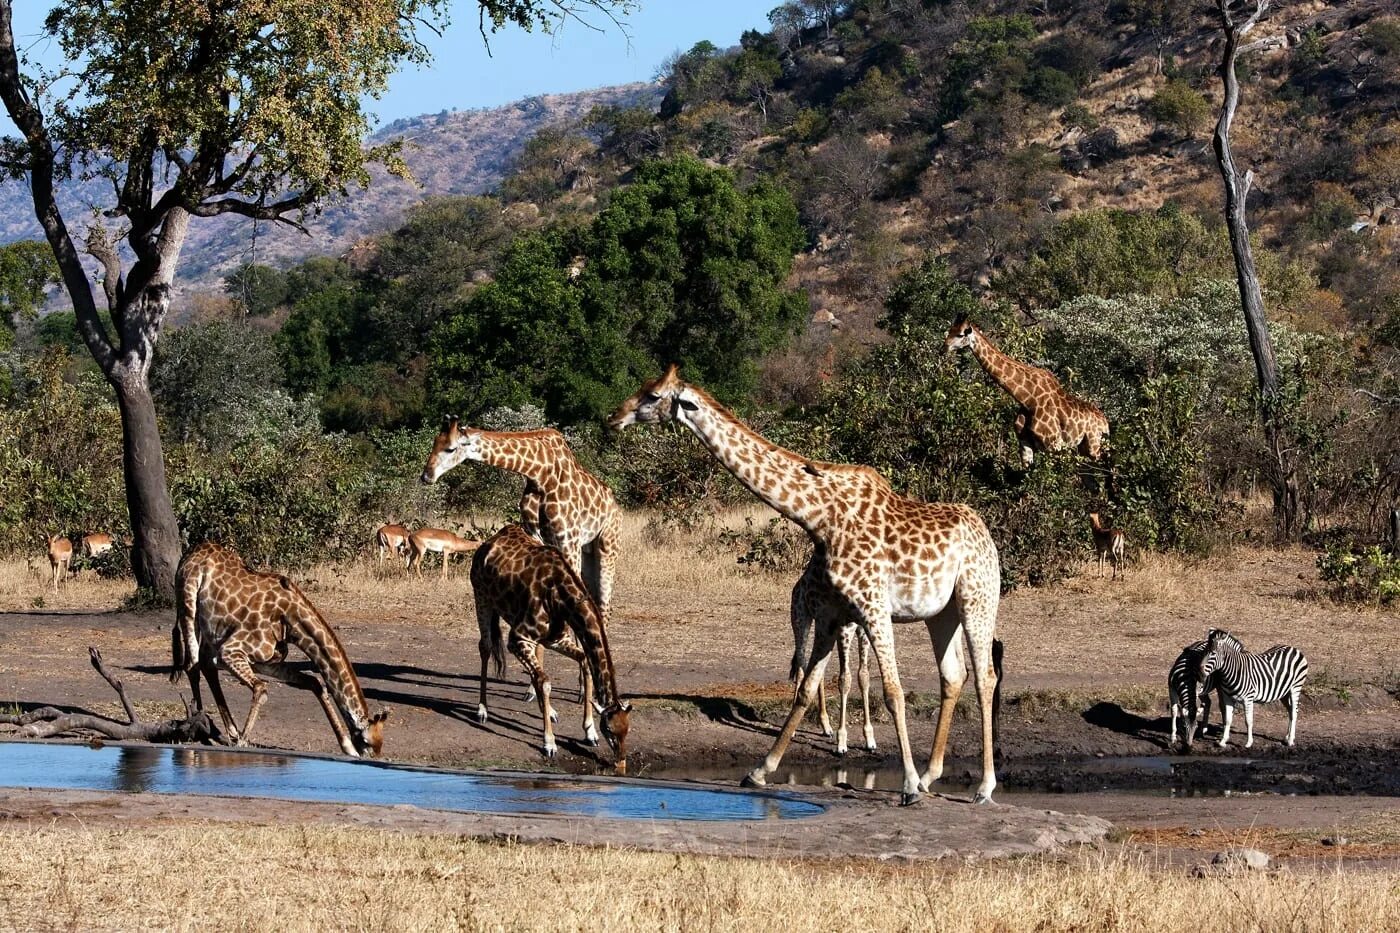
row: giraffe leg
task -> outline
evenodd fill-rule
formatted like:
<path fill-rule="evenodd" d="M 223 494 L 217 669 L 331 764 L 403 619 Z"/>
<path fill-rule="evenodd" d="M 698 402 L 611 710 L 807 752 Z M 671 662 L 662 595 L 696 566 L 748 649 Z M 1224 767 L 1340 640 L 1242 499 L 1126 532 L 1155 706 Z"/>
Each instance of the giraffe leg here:
<path fill-rule="evenodd" d="M 750 787 L 766 785 L 766 777 L 778 767 L 789 744 L 808 708 L 815 698 L 838 634 L 836 626 L 823 619 L 818 619 L 812 653 L 808 660 L 804 676 L 793 705 L 775 742 L 765 759 L 743 779 L 742 785 Z"/>
<path fill-rule="evenodd" d="M 223 655 L 225 665 L 233 676 L 252 691 L 253 695 L 249 710 L 244 725 L 236 734 L 235 745 L 246 745 L 251 731 L 257 720 L 261 705 L 266 701 L 267 691 L 265 683 L 256 676 L 246 654 L 240 649 L 229 650 L 226 646 Z"/>
<path fill-rule="evenodd" d="M 797 702 L 809 653 L 814 623 L 811 599 L 813 587 L 817 585 L 812 577 L 811 564 L 795 584 L 790 597 L 790 619 L 794 640 L 794 650 L 790 667 L 789 679 L 794 684 L 793 703 Z M 816 702 L 823 736 L 833 735 L 826 708 L 827 704 L 825 682 L 818 684 Z"/>
<path fill-rule="evenodd" d="M 578 663 L 582 680 L 581 695 L 584 714 L 584 733 L 586 742 L 594 747 L 598 744 L 599 736 L 594 720 L 593 689 L 592 679 L 586 666 L 587 656 L 574 634 L 570 631 L 566 630 L 562 638 L 548 647 Z"/>
<path fill-rule="evenodd" d="M 841 629 L 837 644 L 840 698 L 838 710 L 838 723 L 836 735 L 836 753 L 844 756 L 848 749 L 848 701 L 851 683 L 850 658 L 852 637 L 857 635 L 857 627 L 848 625 Z"/>
<path fill-rule="evenodd" d="M 888 611 L 884 610 L 877 614 L 867 613 L 864 620 L 879 667 L 883 684 L 885 704 L 895 724 L 905 778 L 903 785 L 901 802 L 906 805 L 916 802 L 920 795 L 920 776 L 914 764 L 908 735 L 904 694 L 897 667 L 892 626 Z"/>
<path fill-rule="evenodd" d="M 994 759 L 996 709 L 999 695 L 998 650 L 995 632 L 1000 595 L 1000 569 L 994 553 L 966 568 L 956 584 L 953 599 L 962 623 L 962 629 L 969 656 L 967 661 L 976 685 L 981 716 L 981 751 L 982 777 L 973 803 L 989 803 L 997 784 Z"/>
<path fill-rule="evenodd" d="M 544 669 L 536 662 L 538 644 L 518 637 L 512 632 L 509 647 L 530 675 L 535 687 L 535 691 L 543 722 L 543 754 L 548 758 L 553 758 L 558 751 L 553 730 L 553 715 L 549 700 L 551 687 Z"/>
<path fill-rule="evenodd" d="M 205 680 L 207 681 L 226 734 L 229 741 L 237 745 L 240 735 L 226 701 L 219 679 L 217 668 L 212 660 L 204 660 L 200 665 Z"/>
<path fill-rule="evenodd" d="M 861 692 L 863 719 L 863 734 L 866 750 L 871 751 L 877 750 L 869 699 L 870 678 L 869 665 L 869 643 L 864 633 L 857 628 L 856 639 L 858 654 L 858 681 Z"/>
<path fill-rule="evenodd" d="M 476 604 L 479 629 L 479 652 L 481 661 L 479 691 L 479 701 L 476 717 L 478 722 L 484 724 L 488 718 L 487 695 L 488 673 L 488 665 L 492 652 L 492 646 L 500 637 L 499 617 L 495 611 L 488 607 L 484 599 L 478 599 Z"/>
<path fill-rule="evenodd" d="M 325 713 L 338 742 L 345 754 L 351 757 L 361 757 L 354 744 L 341 712 L 335 704 L 328 689 L 320 677 L 295 669 L 284 663 L 254 664 L 254 670 L 266 677 L 299 689 L 309 690 L 315 695 Z"/>
<path fill-rule="evenodd" d="M 922 775 L 921 784 L 926 791 L 943 775 L 948 738 L 955 710 L 968 675 L 961 653 L 959 640 L 962 633 L 962 620 L 955 607 L 948 606 L 938 615 L 926 622 L 939 672 L 941 699 L 938 719 L 927 771 Z"/>

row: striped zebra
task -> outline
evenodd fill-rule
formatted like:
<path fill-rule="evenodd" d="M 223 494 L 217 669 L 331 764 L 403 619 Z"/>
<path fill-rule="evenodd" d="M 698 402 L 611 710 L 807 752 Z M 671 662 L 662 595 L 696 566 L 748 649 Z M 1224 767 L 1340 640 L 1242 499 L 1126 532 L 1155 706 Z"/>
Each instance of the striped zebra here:
<path fill-rule="evenodd" d="M 1211 705 L 1210 693 L 1217 692 L 1222 710 L 1227 706 L 1223 692 L 1218 683 L 1218 675 L 1202 685 L 1197 684 L 1197 672 L 1207 648 L 1207 642 L 1203 640 L 1192 643 L 1183 649 L 1169 670 L 1168 685 L 1171 707 L 1171 734 L 1168 749 L 1176 747 L 1178 716 L 1185 720 L 1184 745 L 1187 751 L 1191 750 L 1198 725 L 1203 728 L 1208 725 Z M 1244 651 L 1243 644 L 1227 633 L 1221 633 L 1237 650 Z"/>
<path fill-rule="evenodd" d="M 1295 741 L 1298 702 L 1308 674 L 1308 661 L 1298 649 L 1288 646 L 1276 646 L 1256 655 L 1231 645 L 1233 638 L 1223 631 L 1212 630 L 1208 633 L 1206 650 L 1198 670 L 1198 681 L 1203 684 L 1214 676 L 1224 695 L 1224 726 L 1219 746 L 1227 747 L 1231 725 L 1233 704 L 1243 704 L 1247 729 L 1246 749 L 1252 746 L 1253 708 L 1255 703 L 1283 702 L 1289 712 L 1289 726 L 1285 745 L 1293 746 Z"/>

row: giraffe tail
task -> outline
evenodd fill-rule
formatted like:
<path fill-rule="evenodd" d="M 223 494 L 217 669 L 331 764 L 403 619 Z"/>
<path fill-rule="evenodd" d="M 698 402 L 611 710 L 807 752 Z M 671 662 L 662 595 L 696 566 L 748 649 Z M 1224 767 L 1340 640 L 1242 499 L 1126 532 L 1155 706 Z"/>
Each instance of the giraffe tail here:
<path fill-rule="evenodd" d="M 197 600 L 203 574 L 197 569 L 186 575 L 183 565 L 177 575 L 177 587 L 180 596 L 176 606 L 176 621 L 172 631 L 171 651 L 172 657 L 172 667 L 169 677 L 171 683 L 177 683 L 180 677 L 198 662 L 199 654 L 197 608 Z"/>
<path fill-rule="evenodd" d="M 992 646 L 992 657 L 993 667 L 996 679 L 992 702 L 992 722 L 993 748 L 999 748 L 999 726 L 1003 679 L 1003 666 L 1004 644 L 1000 639 L 994 639 Z"/>
<path fill-rule="evenodd" d="M 171 683 L 176 683 L 187 668 L 185 645 L 181 633 L 181 626 L 178 621 L 172 628 L 171 646 L 172 664 L 169 679 Z"/>

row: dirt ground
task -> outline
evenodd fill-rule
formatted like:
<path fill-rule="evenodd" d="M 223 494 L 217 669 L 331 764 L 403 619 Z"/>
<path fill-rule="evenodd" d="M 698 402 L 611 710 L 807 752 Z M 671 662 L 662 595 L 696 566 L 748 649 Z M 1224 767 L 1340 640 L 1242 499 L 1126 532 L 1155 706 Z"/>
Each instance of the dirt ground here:
<path fill-rule="evenodd" d="M 1400 662 L 1400 614 L 1343 608 L 1320 598 L 1310 552 L 1245 550 L 1195 565 L 1147 557 L 1117 583 L 1086 576 L 1058 586 L 1012 593 L 1003 602 L 998 631 L 1007 648 L 998 766 L 1002 802 L 1103 816 L 1126 832 L 1211 830 L 1277 831 L 1321 837 L 1335 828 L 1400 810 Z M 735 782 L 767 752 L 791 693 L 785 677 L 792 649 L 786 578 L 746 577 L 722 561 L 676 547 L 621 566 L 610 638 L 621 693 L 635 702 L 629 753 L 630 774 Z M 464 566 L 420 581 L 362 566 L 300 575 L 309 593 L 337 627 L 372 702 L 392 707 L 384 753 L 394 760 L 464 767 L 554 768 L 577 772 L 607 770 L 607 751 L 584 745 L 573 671 L 558 655 L 547 662 L 557 684 L 559 757 L 548 763 L 539 755 L 539 717 L 514 660 L 502 681 L 489 680 L 490 722 L 478 725 L 476 628 Z M 177 712 L 179 692 L 165 680 L 172 613 L 113 613 L 120 586 L 81 578 L 56 597 L 21 568 L 0 576 L 0 621 L 0 701 L 18 706 L 57 705 L 115 714 L 114 696 L 87 665 L 87 646 L 98 645 L 144 713 Z M 1191 757 L 1167 756 L 1165 672 L 1179 649 L 1213 626 L 1228 628 L 1253 648 L 1288 642 L 1306 652 L 1313 671 L 1293 750 L 1281 745 L 1287 714 L 1278 706 L 1257 710 L 1255 747 L 1243 750 L 1242 715 L 1228 751 L 1202 740 Z M 852 753 L 840 760 L 813 723 L 802 730 L 773 781 L 884 788 L 899 759 L 873 671 L 877 753 L 860 749 L 859 700 L 853 696 Z M 270 747 L 334 753 L 332 734 L 313 696 L 274 684 L 254 739 Z M 911 737 L 920 767 L 931 742 L 939 684 L 923 626 L 898 626 L 900 673 L 911 707 Z M 954 725 L 951 791 L 976 779 L 978 743 L 973 718 L 961 714 Z M 235 685 L 229 692 L 237 711 L 246 708 L 246 695 Z M 972 714 L 976 691 L 968 689 L 961 713 Z"/>

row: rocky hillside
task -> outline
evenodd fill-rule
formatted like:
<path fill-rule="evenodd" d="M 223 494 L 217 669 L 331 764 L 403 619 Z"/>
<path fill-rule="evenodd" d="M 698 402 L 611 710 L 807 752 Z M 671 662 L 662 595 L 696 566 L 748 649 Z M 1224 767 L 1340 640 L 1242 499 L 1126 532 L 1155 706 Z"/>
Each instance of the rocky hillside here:
<path fill-rule="evenodd" d="M 229 215 L 193 223 L 184 254 L 180 280 L 186 288 L 215 287 L 219 278 L 236 265 L 249 260 L 279 266 L 314 255 L 339 254 L 364 237 L 395 228 L 409 206 L 429 196 L 480 193 L 498 185 L 526 141 L 542 128 L 560 123 L 575 123 L 596 106 L 656 106 L 662 90 L 651 84 L 639 83 L 574 93 L 530 97 L 499 108 L 444 112 L 393 121 L 371 139 L 377 143 L 399 138 L 407 142 L 405 156 L 414 179 L 411 183 L 376 170 L 370 187 L 327 205 L 320 215 L 307 219 L 308 237 L 290 228 L 258 224 L 256 240 L 251 221 Z M 24 184 L 9 180 L 0 189 L 0 243 L 41 236 Z M 81 223 L 107 192 L 105 182 L 71 183 L 62 188 L 59 200 L 70 222 Z"/>

